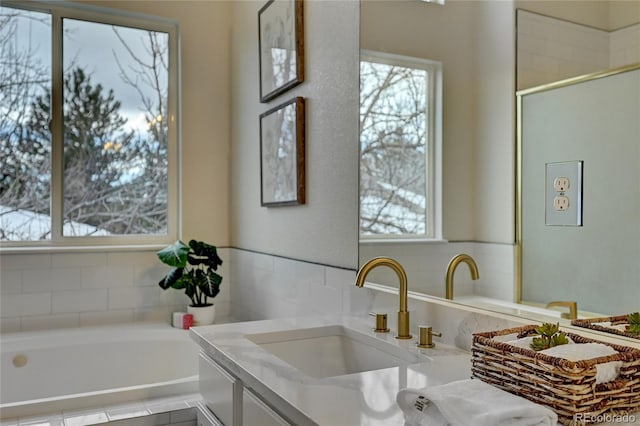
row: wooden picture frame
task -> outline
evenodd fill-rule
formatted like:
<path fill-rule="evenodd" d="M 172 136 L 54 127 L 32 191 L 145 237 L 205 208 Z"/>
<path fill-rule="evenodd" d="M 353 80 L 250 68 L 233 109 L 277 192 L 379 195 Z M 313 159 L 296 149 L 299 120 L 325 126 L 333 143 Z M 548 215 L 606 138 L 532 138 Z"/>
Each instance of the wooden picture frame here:
<path fill-rule="evenodd" d="M 260 115 L 260 159 L 261 181 L 261 206 L 276 206 L 297 205 L 305 203 L 305 99 L 301 97 L 296 97 L 267 111 Z"/>
<path fill-rule="evenodd" d="M 304 81 L 304 40 L 303 17 L 303 0 L 270 0 L 258 11 L 259 50 L 260 101 L 264 103 L 269 101 Z"/>

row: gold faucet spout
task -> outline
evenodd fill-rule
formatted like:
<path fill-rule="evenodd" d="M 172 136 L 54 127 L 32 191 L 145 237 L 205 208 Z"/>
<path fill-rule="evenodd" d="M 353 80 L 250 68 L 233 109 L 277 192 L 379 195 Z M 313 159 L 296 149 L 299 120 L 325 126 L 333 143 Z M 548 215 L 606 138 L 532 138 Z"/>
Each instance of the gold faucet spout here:
<path fill-rule="evenodd" d="M 546 305 L 546 308 L 563 306 L 569 308 L 569 313 L 562 313 L 560 317 L 567 319 L 577 319 L 577 302 L 573 301 L 552 301 Z"/>
<path fill-rule="evenodd" d="M 396 338 L 401 339 L 409 339 L 412 337 L 409 331 L 408 291 L 408 280 L 405 270 L 399 262 L 391 258 L 385 257 L 376 257 L 366 262 L 357 273 L 355 285 L 359 287 L 363 287 L 365 282 L 366 277 L 370 271 L 379 266 L 385 266 L 390 268 L 397 274 L 399 281 L 399 299 L 398 322 L 398 333 Z"/>
<path fill-rule="evenodd" d="M 478 268 L 476 263 L 472 257 L 466 254 L 458 254 L 451 259 L 447 267 L 446 276 L 446 299 L 453 300 L 453 280 L 454 274 L 456 269 L 460 263 L 466 263 L 469 267 L 472 279 L 475 280 L 479 279 L 479 275 Z"/>

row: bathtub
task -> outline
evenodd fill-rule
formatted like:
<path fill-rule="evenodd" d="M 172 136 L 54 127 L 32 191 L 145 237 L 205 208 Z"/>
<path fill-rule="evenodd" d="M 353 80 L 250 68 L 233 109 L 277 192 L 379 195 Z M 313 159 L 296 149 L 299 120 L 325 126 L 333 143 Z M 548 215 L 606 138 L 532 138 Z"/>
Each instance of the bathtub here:
<path fill-rule="evenodd" d="M 198 345 L 188 337 L 188 331 L 173 328 L 166 324 L 147 324 L 121 325 L 36 332 L 4 333 L 0 338 L 0 419 L 24 416 L 38 415 L 65 410 L 86 409 L 108 405 L 197 392 Z"/>

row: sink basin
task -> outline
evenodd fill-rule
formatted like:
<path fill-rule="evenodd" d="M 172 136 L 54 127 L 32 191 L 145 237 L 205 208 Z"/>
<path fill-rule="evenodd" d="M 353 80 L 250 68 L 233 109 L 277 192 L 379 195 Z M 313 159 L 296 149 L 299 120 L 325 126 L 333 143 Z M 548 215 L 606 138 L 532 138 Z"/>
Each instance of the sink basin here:
<path fill-rule="evenodd" d="M 245 335 L 246 338 L 277 357 L 311 377 L 320 378 L 331 377 L 393 367 L 422 361 L 426 359 L 374 336 L 368 335 L 340 325 L 318 327 Z"/>

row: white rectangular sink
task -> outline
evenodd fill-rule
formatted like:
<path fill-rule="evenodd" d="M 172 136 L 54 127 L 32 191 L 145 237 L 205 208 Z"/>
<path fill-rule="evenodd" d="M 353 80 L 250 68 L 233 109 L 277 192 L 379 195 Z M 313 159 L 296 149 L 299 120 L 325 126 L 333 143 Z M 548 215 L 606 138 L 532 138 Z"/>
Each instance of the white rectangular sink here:
<path fill-rule="evenodd" d="M 409 352 L 402 348 L 371 335 L 365 334 L 340 325 L 327 326 L 245 335 L 244 337 L 258 345 L 263 349 L 272 354 L 311 377 L 320 378 L 331 377 L 387 368 L 419 362 L 424 362 L 426 358 Z"/>

